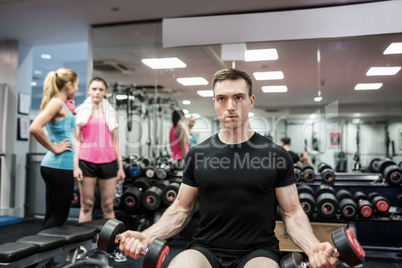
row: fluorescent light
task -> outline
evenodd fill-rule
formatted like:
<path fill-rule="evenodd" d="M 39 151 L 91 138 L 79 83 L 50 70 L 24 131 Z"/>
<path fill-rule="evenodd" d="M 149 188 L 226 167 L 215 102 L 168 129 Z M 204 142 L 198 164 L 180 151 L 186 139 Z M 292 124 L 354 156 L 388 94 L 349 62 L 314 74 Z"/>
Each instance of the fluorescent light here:
<path fill-rule="evenodd" d="M 31 82 L 31 86 L 37 86 L 37 82 L 33 82 L 35 81 Z"/>
<path fill-rule="evenodd" d="M 185 68 L 186 66 L 186 64 L 182 61 L 176 57 L 171 57 L 173 58 L 158 58 L 142 59 L 141 61 L 148 66 L 153 69 L 164 69 L 181 68 Z"/>
<path fill-rule="evenodd" d="M 258 80 L 271 80 L 284 79 L 284 75 L 282 71 L 272 71 L 270 72 L 254 72 L 253 74 L 255 79 Z"/>
<path fill-rule="evenodd" d="M 184 105 L 190 105 L 191 103 L 191 101 L 189 100 L 183 100 L 182 103 Z"/>
<path fill-rule="evenodd" d="M 47 54 L 41 54 L 41 58 L 44 59 L 50 59 L 53 57 L 51 55 Z"/>
<path fill-rule="evenodd" d="M 315 103 L 316 102 L 318 102 L 322 101 L 323 98 L 320 96 L 318 96 L 314 98 Z"/>
<path fill-rule="evenodd" d="M 33 73 L 37 75 L 41 75 L 44 73 L 40 70 L 34 70 Z"/>
<path fill-rule="evenodd" d="M 400 71 L 402 67 L 398 66 L 394 66 L 396 67 L 371 67 L 366 74 L 366 76 L 381 76 L 390 75 L 394 75 Z"/>
<path fill-rule="evenodd" d="M 119 100 L 126 100 L 127 99 L 127 95 L 116 95 L 116 99 Z M 136 97 L 132 95 L 131 94 L 129 98 L 132 100 L 136 99 L 134 98 Z"/>
<path fill-rule="evenodd" d="M 264 86 L 262 87 L 262 91 L 265 93 L 274 93 L 287 92 L 287 86 L 281 85 L 277 85 L 279 86 Z"/>
<path fill-rule="evenodd" d="M 188 77 L 186 78 L 177 78 L 177 81 L 181 84 L 185 86 L 203 85 L 208 85 L 208 81 L 202 77 Z"/>
<path fill-rule="evenodd" d="M 357 90 L 377 90 L 383 86 L 383 83 L 360 83 L 356 85 L 354 89 Z"/>
<path fill-rule="evenodd" d="M 184 114 L 189 114 L 189 110 L 185 109 L 182 109 L 182 110 Z"/>
<path fill-rule="evenodd" d="M 200 114 L 197 113 L 193 113 L 192 116 L 196 119 L 201 117 Z"/>
<path fill-rule="evenodd" d="M 277 60 L 278 58 L 277 50 L 275 49 L 258 49 L 254 50 L 246 50 L 245 53 L 245 61 L 256 61 L 273 60 Z"/>
<path fill-rule="evenodd" d="M 211 97 L 215 96 L 213 94 L 213 90 L 199 90 L 198 89 L 197 94 L 203 97 Z"/>
<path fill-rule="evenodd" d="M 391 43 L 383 53 L 384 55 L 393 54 L 402 54 L 402 42 L 393 42 L 395 43 Z"/>

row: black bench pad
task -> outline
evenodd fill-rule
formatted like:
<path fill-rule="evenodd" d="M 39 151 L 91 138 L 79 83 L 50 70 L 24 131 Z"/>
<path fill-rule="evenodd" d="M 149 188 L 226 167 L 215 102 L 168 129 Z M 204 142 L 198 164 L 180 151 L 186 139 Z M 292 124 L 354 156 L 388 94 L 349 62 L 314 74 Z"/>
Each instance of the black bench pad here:
<path fill-rule="evenodd" d="M 40 231 L 38 235 L 48 236 L 59 237 L 63 237 L 66 241 L 69 244 L 86 240 L 92 239 L 97 233 L 97 229 L 92 227 L 84 226 L 57 226 L 59 227 L 54 227 Z"/>
<path fill-rule="evenodd" d="M 11 263 L 32 255 L 38 252 L 39 246 L 37 245 L 28 244 L 19 242 L 9 242 L 11 243 L 7 243 L 0 245 L 0 263 Z"/>
<path fill-rule="evenodd" d="M 42 252 L 64 246 L 66 243 L 66 241 L 64 237 L 49 236 L 39 235 L 33 235 L 25 237 L 24 237 L 16 241 L 18 242 L 37 245 L 39 247 L 38 252 Z"/>

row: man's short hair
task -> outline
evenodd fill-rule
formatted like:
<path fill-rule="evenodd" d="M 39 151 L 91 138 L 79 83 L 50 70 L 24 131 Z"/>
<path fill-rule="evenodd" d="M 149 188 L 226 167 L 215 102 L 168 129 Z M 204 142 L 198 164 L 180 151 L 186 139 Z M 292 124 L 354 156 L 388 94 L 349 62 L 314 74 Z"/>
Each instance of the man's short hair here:
<path fill-rule="evenodd" d="M 214 75 L 212 82 L 212 87 L 213 91 L 217 82 L 227 80 L 237 80 L 241 79 L 245 80 L 246 83 L 249 91 L 249 96 L 252 96 L 252 80 L 250 76 L 246 73 L 238 69 L 232 68 L 228 68 L 217 71 Z"/>
<path fill-rule="evenodd" d="M 290 145 L 291 143 L 291 139 L 289 137 L 285 137 L 281 139 L 281 140 L 284 145 Z"/>

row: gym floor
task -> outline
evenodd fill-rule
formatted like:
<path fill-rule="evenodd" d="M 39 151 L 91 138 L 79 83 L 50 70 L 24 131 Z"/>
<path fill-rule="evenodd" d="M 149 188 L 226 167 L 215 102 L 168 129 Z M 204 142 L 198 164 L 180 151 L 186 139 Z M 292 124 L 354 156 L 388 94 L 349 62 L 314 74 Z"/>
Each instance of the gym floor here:
<path fill-rule="evenodd" d="M 12 225 L 0 226 L 0 244 L 9 242 L 13 242 L 22 237 L 35 234 L 39 232 L 42 221 L 41 219 L 27 219 L 22 222 Z M 373 258 L 367 257 L 365 263 L 357 267 L 378 268 L 402 268 L 401 256 L 397 259 L 391 255 L 387 256 L 387 253 L 381 253 L 378 258 Z M 164 267 L 166 267 L 173 258 L 179 253 L 186 248 L 188 242 L 187 240 L 173 239 L 169 241 L 170 252 Z M 142 258 L 136 260 L 128 257 L 128 262 L 118 263 L 111 259 L 110 258 L 109 265 L 116 268 L 131 267 L 142 267 Z M 19 267 L 19 265 L 14 263 L 6 267 L 10 268 Z M 59 261 L 56 257 L 56 262 L 61 263 L 64 261 L 60 257 Z M 68 222 L 67 224 L 73 225 L 77 222 Z M 341 264 L 336 267 L 349 267 Z M 370 252 L 367 256 L 371 256 Z M 373 256 L 377 256 L 374 253 Z"/>

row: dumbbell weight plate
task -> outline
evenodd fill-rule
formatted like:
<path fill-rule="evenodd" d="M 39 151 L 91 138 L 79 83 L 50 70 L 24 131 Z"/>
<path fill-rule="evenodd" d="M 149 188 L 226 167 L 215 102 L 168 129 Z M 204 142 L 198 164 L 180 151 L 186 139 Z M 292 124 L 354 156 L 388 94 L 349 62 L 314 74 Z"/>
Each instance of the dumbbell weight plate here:
<path fill-rule="evenodd" d="M 175 199 L 176 199 L 180 185 L 178 183 L 172 182 L 174 183 L 171 183 L 166 187 L 163 189 L 162 194 L 162 199 L 165 204 L 168 205 L 172 204 Z"/>
<path fill-rule="evenodd" d="M 350 198 L 346 198 L 339 201 L 339 205 L 340 211 L 342 215 L 345 219 L 351 219 L 355 217 L 357 213 L 357 206 L 354 200 Z"/>
<path fill-rule="evenodd" d="M 299 196 L 299 200 L 302 207 L 307 216 L 312 216 L 315 210 L 315 200 L 313 195 L 306 193 L 300 193 Z"/>
<path fill-rule="evenodd" d="M 123 223 L 115 219 L 111 219 L 106 222 L 106 223 L 102 228 L 98 238 L 97 245 L 98 248 L 108 253 L 112 253 L 118 246 L 118 243 L 115 243 L 115 242 L 117 235 L 125 231 L 125 227 Z"/>
<path fill-rule="evenodd" d="M 381 160 L 382 159 L 376 158 L 374 159 L 372 159 L 369 165 L 369 171 L 373 173 L 379 173 L 379 164 Z"/>
<path fill-rule="evenodd" d="M 159 239 L 155 239 L 151 244 L 148 249 L 145 255 L 143 263 L 143 268 L 162 268 L 163 265 L 166 260 L 167 256 L 169 252 L 169 248 L 167 245 L 166 241 L 161 240 Z"/>
<path fill-rule="evenodd" d="M 312 187 L 306 184 L 300 184 L 302 185 L 298 185 L 297 188 L 299 194 L 302 193 L 308 193 L 314 196 L 314 191 Z"/>
<path fill-rule="evenodd" d="M 385 168 L 383 175 L 385 179 L 391 187 L 392 186 L 399 186 L 402 182 L 402 169 L 399 167 L 395 165 L 390 165 Z"/>
<path fill-rule="evenodd" d="M 314 170 L 311 166 L 307 165 L 303 167 L 302 174 L 303 179 L 308 182 L 313 182 L 315 179 L 315 175 Z"/>
<path fill-rule="evenodd" d="M 338 211 L 338 202 L 334 194 L 330 193 L 324 193 L 317 196 L 317 202 L 316 200 L 317 206 L 317 210 L 319 215 L 324 218 L 331 218 L 335 217 Z"/>
<path fill-rule="evenodd" d="M 391 159 L 387 158 L 382 160 L 381 160 L 379 164 L 379 172 L 382 174 L 384 174 L 384 170 L 389 166 L 392 165 L 396 165 Z"/>
<path fill-rule="evenodd" d="M 157 210 L 160 206 L 162 202 L 162 190 L 159 188 L 155 186 L 153 186 L 149 188 L 145 192 L 142 197 L 142 203 L 144 207 L 148 210 L 152 211 Z"/>
<path fill-rule="evenodd" d="M 343 228 L 336 230 L 332 233 L 332 238 L 335 246 L 339 253 L 340 259 L 350 266 L 355 266 L 364 262 L 365 254 L 363 249 L 352 231 L 343 227 Z"/>
<path fill-rule="evenodd" d="M 303 255 L 298 252 L 293 252 L 284 256 L 281 260 L 280 267 L 283 268 L 299 268 L 304 260 Z"/>
<path fill-rule="evenodd" d="M 129 211 L 133 211 L 139 208 L 141 204 L 141 201 L 143 193 L 136 187 L 128 187 L 126 191 L 123 194 L 121 198 L 121 201 L 124 208 Z"/>

